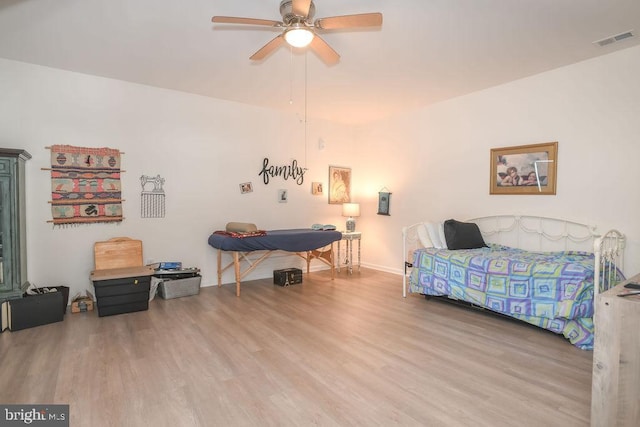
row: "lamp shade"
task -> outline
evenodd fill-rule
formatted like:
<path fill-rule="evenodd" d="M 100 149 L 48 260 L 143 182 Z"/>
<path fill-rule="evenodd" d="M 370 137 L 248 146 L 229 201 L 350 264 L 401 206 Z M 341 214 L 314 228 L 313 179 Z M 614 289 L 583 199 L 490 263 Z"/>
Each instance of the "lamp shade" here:
<path fill-rule="evenodd" d="M 343 203 L 342 208 L 342 216 L 349 217 L 359 217 L 360 215 L 360 208 L 359 203 Z"/>
<path fill-rule="evenodd" d="M 299 28 L 293 27 L 295 28 L 288 29 L 284 34 L 285 39 L 288 44 L 294 47 L 300 48 L 305 47 L 310 44 L 314 37 L 313 32 L 303 27 Z"/>

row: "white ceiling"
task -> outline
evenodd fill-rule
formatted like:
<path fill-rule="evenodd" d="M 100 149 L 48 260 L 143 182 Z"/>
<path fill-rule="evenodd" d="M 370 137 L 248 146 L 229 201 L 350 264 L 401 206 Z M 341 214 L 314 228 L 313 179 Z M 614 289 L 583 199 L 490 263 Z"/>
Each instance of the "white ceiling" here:
<path fill-rule="evenodd" d="M 328 32 L 321 36 L 342 56 L 338 65 L 326 66 L 314 53 L 292 52 L 283 46 L 261 63 L 251 62 L 248 57 L 279 33 L 277 29 L 248 26 L 211 24 L 212 15 L 222 15 L 280 20 L 277 0 L 0 0 L 0 57 L 67 70 L 112 78 L 302 114 L 306 103 L 308 118 L 317 117 L 349 123 L 360 123 L 381 118 L 640 44 L 639 35 L 602 48 L 592 42 L 631 30 L 640 31 L 640 0 L 316 0 L 316 18 L 357 13 L 380 12 L 384 15 L 383 28 Z"/>

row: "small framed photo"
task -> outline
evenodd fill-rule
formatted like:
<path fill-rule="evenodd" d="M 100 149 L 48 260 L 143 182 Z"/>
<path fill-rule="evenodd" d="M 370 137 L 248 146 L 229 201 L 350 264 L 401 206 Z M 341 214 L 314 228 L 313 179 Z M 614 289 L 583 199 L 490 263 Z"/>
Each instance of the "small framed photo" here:
<path fill-rule="evenodd" d="M 503 194 L 556 195 L 556 178 L 558 141 L 549 143 L 535 144 L 491 149 L 490 178 L 490 194 Z"/>
<path fill-rule="evenodd" d="M 282 189 L 278 190 L 278 202 L 281 203 L 287 203 L 288 199 L 288 193 L 286 189 Z"/>
<path fill-rule="evenodd" d="M 252 182 L 246 182 L 239 184 L 241 194 L 244 194 L 253 192 Z"/>
<path fill-rule="evenodd" d="M 323 186 L 321 182 L 312 182 L 312 194 L 315 195 L 322 195 L 323 193 Z"/>

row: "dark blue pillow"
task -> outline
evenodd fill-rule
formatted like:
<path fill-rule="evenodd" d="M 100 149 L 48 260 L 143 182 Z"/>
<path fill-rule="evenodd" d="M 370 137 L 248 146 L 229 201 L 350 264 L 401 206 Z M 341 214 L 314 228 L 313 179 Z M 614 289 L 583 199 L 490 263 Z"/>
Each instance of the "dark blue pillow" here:
<path fill-rule="evenodd" d="M 444 231 L 447 247 L 449 250 L 466 249 L 473 249 L 485 247 L 487 246 L 484 241 L 478 226 L 474 223 L 465 223 L 451 219 L 444 222 Z"/>

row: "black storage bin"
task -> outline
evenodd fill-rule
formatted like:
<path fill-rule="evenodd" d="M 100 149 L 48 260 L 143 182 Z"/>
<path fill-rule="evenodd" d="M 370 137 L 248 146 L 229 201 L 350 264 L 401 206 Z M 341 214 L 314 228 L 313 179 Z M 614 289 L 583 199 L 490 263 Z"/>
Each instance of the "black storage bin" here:
<path fill-rule="evenodd" d="M 69 303 L 70 288 L 67 286 L 56 286 L 55 288 L 62 292 L 63 299 L 62 303 L 63 317 L 65 313 L 66 315 L 67 307 Z"/>
<path fill-rule="evenodd" d="M 273 270 L 274 284 L 282 286 L 287 286 L 302 283 L 302 270 L 297 268 L 289 268 L 287 269 Z"/>
<path fill-rule="evenodd" d="M 138 277 L 132 277 L 103 280 L 94 280 L 93 283 L 95 289 L 96 303 L 99 317 L 138 311 L 143 311 L 148 309 L 150 284 L 150 276 L 140 276 Z"/>
<path fill-rule="evenodd" d="M 10 321 L 10 330 L 15 331 L 43 325 L 51 323 L 58 322 L 63 320 L 63 311 L 61 310 L 64 300 L 62 291 L 53 292 L 31 295 L 26 295 L 22 298 L 9 300 L 11 320 Z"/>
<path fill-rule="evenodd" d="M 45 287 L 49 290 L 54 289 L 58 292 L 62 292 L 62 303 L 61 305 L 63 316 L 66 314 L 67 307 L 69 302 L 70 288 L 67 286 L 53 286 L 49 287 Z M 38 294 L 51 293 L 47 291 L 45 293 L 45 288 L 35 287 L 29 289 L 28 292 L 35 292 L 33 293 L 28 293 L 23 296 L 27 296 L 40 295 Z"/>

